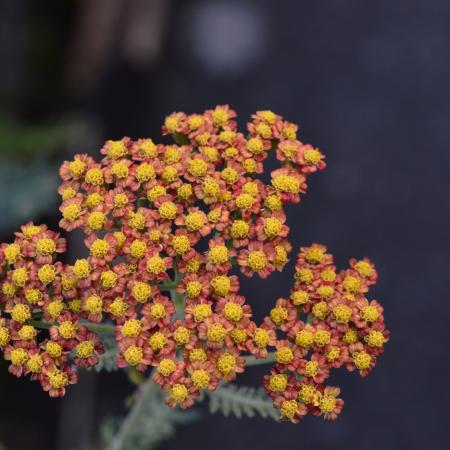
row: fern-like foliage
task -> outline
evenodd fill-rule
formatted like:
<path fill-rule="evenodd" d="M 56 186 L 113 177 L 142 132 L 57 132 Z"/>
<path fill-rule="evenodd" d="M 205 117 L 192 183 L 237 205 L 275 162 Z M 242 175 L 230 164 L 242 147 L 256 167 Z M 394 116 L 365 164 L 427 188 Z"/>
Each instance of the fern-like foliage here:
<path fill-rule="evenodd" d="M 253 417 L 257 414 L 264 418 L 271 418 L 275 420 L 279 420 L 279 414 L 273 405 L 272 401 L 265 393 L 263 389 L 256 389 L 252 387 L 232 385 L 220 386 L 214 391 L 206 391 L 206 394 L 209 398 L 209 409 L 211 413 L 215 413 L 220 412 L 226 416 L 232 414 L 240 419 L 242 416 Z"/>
<path fill-rule="evenodd" d="M 171 438 L 175 433 L 177 426 L 189 423 L 197 419 L 199 415 L 196 410 L 185 411 L 169 408 L 164 402 L 164 395 L 160 390 L 159 386 L 155 385 L 152 389 L 152 395 L 148 396 L 142 410 L 133 422 L 132 427 L 123 442 L 119 447 L 122 450 L 151 450 L 157 448 L 162 442 Z M 108 449 L 113 449 L 117 448 L 114 441 L 117 437 L 117 433 L 120 426 L 120 420 L 109 417 L 103 423 L 100 429 L 101 438 L 104 448 Z"/>
<path fill-rule="evenodd" d="M 102 334 L 102 340 L 104 347 L 105 352 L 101 355 L 99 355 L 99 362 L 94 368 L 95 371 L 98 372 L 102 370 L 106 370 L 108 372 L 114 371 L 118 369 L 116 362 L 116 357 L 118 352 L 118 348 L 115 339 L 113 335 Z"/>

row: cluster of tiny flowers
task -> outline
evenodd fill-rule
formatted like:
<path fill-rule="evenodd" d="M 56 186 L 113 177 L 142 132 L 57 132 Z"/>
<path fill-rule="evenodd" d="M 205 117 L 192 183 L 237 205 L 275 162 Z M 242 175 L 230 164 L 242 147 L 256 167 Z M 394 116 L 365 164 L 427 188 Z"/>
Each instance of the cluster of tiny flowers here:
<path fill-rule="evenodd" d="M 331 258 L 320 245 L 301 251 L 298 262 L 295 288 L 289 301 L 280 299 L 261 327 L 253 323 L 251 309 L 239 292 L 239 278 L 230 272 L 236 265 L 245 276 L 267 277 L 276 270 L 281 271 L 288 261 L 290 247 L 284 209 L 287 203 L 298 203 L 306 188 L 306 176 L 325 167 L 323 153 L 297 139 L 297 126 L 270 111 L 258 111 L 247 125 L 247 135 L 237 131 L 236 113 L 226 105 L 198 114 L 173 113 L 165 119 L 162 133 L 173 137 L 175 144 L 156 144 L 150 139 L 109 141 L 102 147 L 100 164 L 84 153 L 60 166 L 61 228 L 66 231 L 82 229 L 89 255 L 68 265 L 56 260 L 66 249 L 65 240 L 44 225 L 26 224 L 16 233 L 14 243 L 0 245 L 0 345 L 5 359 L 10 361 L 9 371 L 17 376 L 29 374 L 52 396 L 63 396 L 68 385 L 77 381 L 77 367 L 87 368 L 97 365 L 103 351 L 101 328 L 113 326 L 118 349 L 117 365 L 144 372 L 152 367 L 152 378 L 165 392 L 168 406 L 191 407 L 203 388 L 214 390 L 219 382 L 231 381 L 245 369 L 244 353 L 265 359 L 270 347 L 276 346 L 277 365 L 264 383 L 283 417 L 295 421 L 309 410 L 332 418 L 342 407 L 335 388 L 321 387 L 331 367 L 357 368 L 364 374 L 371 369 L 386 340 L 381 309 L 376 302 L 368 303 L 363 294 L 377 276 L 369 261 L 351 262 L 351 269 L 336 276 Z M 262 181 L 263 163 L 273 153 L 281 167 L 271 172 L 269 184 Z M 277 328 L 288 333 L 287 340 L 277 341 Z M 308 314 L 307 324 L 299 320 L 299 313 Z"/>
<path fill-rule="evenodd" d="M 310 247 L 302 248 L 297 256 L 295 283 L 288 299 L 279 298 L 265 321 L 266 326 L 283 334 L 283 339 L 276 341 L 275 364 L 264 380 L 264 387 L 285 420 L 296 422 L 309 413 L 333 420 L 342 410 L 343 400 L 338 397 L 341 389 L 324 384 L 329 377 L 331 370 L 346 367 L 348 371 L 358 370 L 362 376 L 368 375 L 375 365 L 377 357 L 382 353 L 389 334 L 385 327 L 382 307 L 375 299 L 369 302 L 366 297 L 369 287 L 377 281 L 376 269 L 369 259 L 357 260 L 351 259 L 348 269 L 336 272 L 332 255 L 327 253 L 324 245 L 314 244 Z"/>

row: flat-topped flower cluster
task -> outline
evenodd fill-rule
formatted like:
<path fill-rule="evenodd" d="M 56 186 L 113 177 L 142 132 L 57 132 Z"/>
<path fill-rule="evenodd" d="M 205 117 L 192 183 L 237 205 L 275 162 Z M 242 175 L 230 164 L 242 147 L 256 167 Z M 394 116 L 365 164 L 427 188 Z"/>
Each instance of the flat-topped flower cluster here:
<path fill-rule="evenodd" d="M 83 229 L 88 256 L 66 265 L 56 258 L 66 250 L 65 240 L 44 225 L 25 224 L 16 235 L 13 243 L 0 245 L 1 286 L 0 347 L 12 373 L 17 376 L 29 374 L 52 396 L 63 396 L 68 385 L 77 381 L 76 369 L 96 366 L 103 351 L 102 332 L 113 328 L 118 348 L 117 365 L 144 372 L 153 366 L 152 377 L 166 392 L 169 406 L 190 407 L 203 389 L 214 390 L 219 382 L 231 381 L 245 368 L 245 354 L 266 359 L 270 347 L 276 348 L 276 365 L 264 385 L 285 418 L 295 421 L 310 409 L 332 419 L 342 406 L 335 388 L 322 387 L 331 367 L 346 365 L 366 373 L 371 369 L 387 338 L 381 308 L 377 302 L 368 303 L 363 294 L 376 279 L 376 272 L 370 260 L 352 261 L 350 270 L 336 274 L 332 259 L 319 244 L 302 250 L 298 256 L 295 288 L 289 299 L 279 299 L 266 320 L 259 327 L 252 319 L 251 307 L 239 293 L 239 277 L 230 271 L 236 265 L 244 275 L 265 277 L 287 265 L 290 248 L 284 208 L 287 203 L 298 203 L 306 188 L 306 176 L 325 167 L 324 156 L 317 148 L 297 140 L 297 126 L 270 111 L 258 111 L 247 125 L 247 136 L 237 130 L 236 113 L 226 105 L 198 114 L 173 113 L 164 120 L 163 135 L 172 135 L 175 144 L 157 144 L 150 139 L 107 141 L 101 150 L 101 163 L 82 153 L 61 166 L 61 229 L 68 231 Z M 260 180 L 265 159 L 274 152 L 281 167 L 271 172 L 269 184 Z M 287 333 L 287 339 L 279 340 L 279 329 Z"/>

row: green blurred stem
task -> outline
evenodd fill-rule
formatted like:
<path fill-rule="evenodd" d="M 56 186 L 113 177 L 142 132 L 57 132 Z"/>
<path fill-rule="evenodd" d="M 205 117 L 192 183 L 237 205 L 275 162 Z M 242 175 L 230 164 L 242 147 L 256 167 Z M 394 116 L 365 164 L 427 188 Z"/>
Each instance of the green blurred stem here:
<path fill-rule="evenodd" d="M 266 358 L 256 359 L 253 355 L 245 356 L 244 359 L 246 363 L 246 366 L 254 366 L 268 364 L 275 362 L 275 352 L 268 352 Z"/>
<path fill-rule="evenodd" d="M 135 401 L 127 416 L 126 416 L 121 425 L 119 430 L 106 450 L 122 450 L 126 448 L 125 443 L 128 436 L 134 432 L 137 423 L 144 410 L 146 404 L 150 401 L 151 397 L 157 393 L 160 386 L 153 382 L 151 375 L 150 375 L 145 383 L 141 385 L 137 392 L 137 396 Z"/>

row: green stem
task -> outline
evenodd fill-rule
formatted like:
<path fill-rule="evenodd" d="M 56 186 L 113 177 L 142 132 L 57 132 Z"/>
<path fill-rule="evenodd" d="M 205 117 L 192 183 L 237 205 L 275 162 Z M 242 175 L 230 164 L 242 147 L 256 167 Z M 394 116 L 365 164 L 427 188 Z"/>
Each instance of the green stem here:
<path fill-rule="evenodd" d="M 123 450 L 125 448 L 126 438 L 133 433 L 146 405 L 154 394 L 158 392 L 159 386 L 153 382 L 150 375 L 146 382 L 138 390 L 137 394 L 138 396 L 128 414 L 123 421 L 119 430 L 106 450 Z"/>
<path fill-rule="evenodd" d="M 265 358 L 258 359 L 254 357 L 256 356 L 251 355 L 247 356 L 244 357 L 246 364 L 246 366 L 254 366 L 268 364 L 275 362 L 275 352 L 269 352 Z"/>

